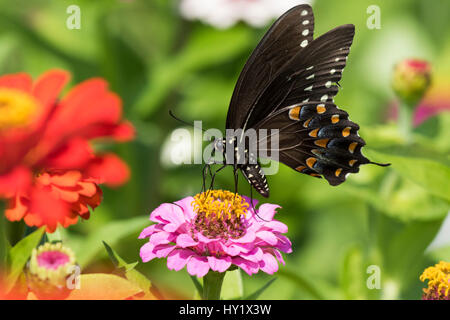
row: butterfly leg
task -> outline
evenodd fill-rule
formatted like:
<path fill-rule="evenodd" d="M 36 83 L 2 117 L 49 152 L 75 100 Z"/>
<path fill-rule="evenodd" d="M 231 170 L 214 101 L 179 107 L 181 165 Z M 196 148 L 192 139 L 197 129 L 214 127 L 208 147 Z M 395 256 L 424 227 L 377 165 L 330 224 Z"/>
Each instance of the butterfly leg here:
<path fill-rule="evenodd" d="M 213 189 L 214 185 L 214 181 L 217 173 L 224 169 L 227 165 L 225 164 L 223 164 L 220 168 L 215 171 L 213 175 L 211 171 L 210 174 L 211 172 L 211 181 L 210 185 L 209 190 Z"/>

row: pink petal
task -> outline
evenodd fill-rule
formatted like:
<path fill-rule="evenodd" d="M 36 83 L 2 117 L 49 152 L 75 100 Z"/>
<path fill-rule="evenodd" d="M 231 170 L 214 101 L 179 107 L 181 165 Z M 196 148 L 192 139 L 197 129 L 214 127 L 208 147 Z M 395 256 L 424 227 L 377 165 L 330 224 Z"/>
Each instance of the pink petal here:
<path fill-rule="evenodd" d="M 268 243 L 268 244 L 273 246 L 277 244 L 278 240 L 277 238 L 272 232 L 268 231 L 260 231 L 256 233 L 256 236 L 260 239 Z"/>
<path fill-rule="evenodd" d="M 171 244 L 160 244 L 162 245 L 157 245 L 153 250 L 153 252 L 155 252 L 156 257 L 161 258 L 165 257 L 177 247 Z"/>
<path fill-rule="evenodd" d="M 200 241 L 199 242 L 207 244 L 207 243 L 216 242 L 220 239 L 214 238 L 212 239 L 204 236 L 202 233 L 198 232 L 196 232 L 195 234 L 196 238 Z"/>
<path fill-rule="evenodd" d="M 207 260 L 206 257 L 198 256 L 192 256 L 189 260 L 187 264 L 187 270 L 190 275 L 194 276 L 201 277 L 205 276 L 208 272 L 210 268 Z"/>
<path fill-rule="evenodd" d="M 157 208 L 151 213 L 150 220 L 155 222 L 159 222 L 168 223 L 164 226 L 164 230 L 168 232 L 175 232 L 180 226 L 186 222 L 184 215 L 180 207 L 174 204 L 164 203 Z"/>
<path fill-rule="evenodd" d="M 138 238 L 141 239 L 143 239 L 149 237 L 154 231 L 156 224 L 154 224 L 150 226 L 145 228 L 141 233 Z"/>
<path fill-rule="evenodd" d="M 178 271 L 184 268 L 191 256 L 195 254 L 192 250 L 176 249 L 178 250 L 173 250 L 168 256 L 167 261 L 167 265 L 168 269 Z"/>
<path fill-rule="evenodd" d="M 241 257 L 247 260 L 257 263 L 263 258 L 263 253 L 262 249 L 258 247 L 259 248 L 254 248 L 251 252 L 247 253 L 244 253 L 240 254 Z"/>
<path fill-rule="evenodd" d="M 175 204 L 176 204 L 182 207 L 182 210 L 187 220 L 192 220 L 195 218 L 196 214 L 193 210 L 192 201 L 193 203 L 194 199 L 193 197 L 187 197 L 175 202 Z"/>
<path fill-rule="evenodd" d="M 150 261 L 156 257 L 157 256 L 153 253 L 154 245 L 148 242 L 149 243 L 147 243 L 141 247 L 140 252 L 140 256 L 143 262 L 147 262 Z"/>
<path fill-rule="evenodd" d="M 213 271 L 221 272 L 225 272 L 231 265 L 231 259 L 232 258 L 228 257 L 217 258 L 213 256 L 209 256 L 207 257 L 209 265 Z"/>
<path fill-rule="evenodd" d="M 253 232 L 249 229 L 248 228 L 244 236 L 240 238 L 236 239 L 234 239 L 231 241 L 238 243 L 249 243 L 254 242 L 254 241 L 256 237 L 255 233 Z"/>
<path fill-rule="evenodd" d="M 275 247 L 283 252 L 287 253 L 291 253 L 292 251 L 292 244 L 291 242 L 286 236 L 282 235 L 277 235 L 278 239 L 278 241 Z"/>
<path fill-rule="evenodd" d="M 273 220 L 264 224 L 264 227 L 267 228 L 271 229 L 271 231 L 277 232 L 284 233 L 288 232 L 288 228 L 285 224 L 281 222 L 276 220 Z"/>
<path fill-rule="evenodd" d="M 279 250 L 275 249 L 273 251 L 278 261 L 284 265 L 285 265 L 285 262 L 282 256 L 282 255 Z"/>
<path fill-rule="evenodd" d="M 266 203 L 260 206 L 258 210 L 258 216 L 263 219 L 267 221 L 271 221 L 272 220 L 277 208 L 280 208 L 280 206 L 272 204 Z"/>
<path fill-rule="evenodd" d="M 232 263 L 237 266 L 239 267 L 243 270 L 248 274 L 251 275 L 258 272 L 259 268 L 259 264 L 255 263 L 239 257 L 235 257 L 237 258 L 233 258 Z"/>
<path fill-rule="evenodd" d="M 150 237 L 149 242 L 154 244 L 155 245 L 166 244 L 172 241 L 174 237 L 171 233 L 169 233 L 164 231 L 160 231 L 160 232 L 153 233 Z"/>
<path fill-rule="evenodd" d="M 187 234 L 180 234 L 176 239 L 176 243 L 179 247 L 184 248 L 194 246 L 198 244 L 199 243 L 195 241 Z"/>
<path fill-rule="evenodd" d="M 269 274 L 272 274 L 278 271 L 278 264 L 276 259 L 269 253 L 265 253 L 263 256 L 263 260 L 259 263 L 261 270 Z"/>

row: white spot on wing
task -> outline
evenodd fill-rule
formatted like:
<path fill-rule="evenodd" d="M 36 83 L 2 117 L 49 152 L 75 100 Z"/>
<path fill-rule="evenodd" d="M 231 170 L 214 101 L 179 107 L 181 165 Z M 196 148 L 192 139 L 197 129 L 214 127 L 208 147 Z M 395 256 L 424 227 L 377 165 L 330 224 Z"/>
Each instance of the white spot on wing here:
<path fill-rule="evenodd" d="M 301 44 L 300 45 L 302 48 L 306 47 L 308 44 L 308 40 L 303 40 Z"/>

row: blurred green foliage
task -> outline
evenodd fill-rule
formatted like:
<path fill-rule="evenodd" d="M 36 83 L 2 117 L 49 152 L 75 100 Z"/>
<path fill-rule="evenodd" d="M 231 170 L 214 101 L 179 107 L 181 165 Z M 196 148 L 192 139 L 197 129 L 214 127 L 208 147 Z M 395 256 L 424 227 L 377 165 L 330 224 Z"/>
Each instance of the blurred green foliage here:
<path fill-rule="evenodd" d="M 299 174 L 282 165 L 277 175 L 268 178 L 272 193 L 269 201 L 282 205 L 277 218 L 289 226 L 289 236 L 293 243 L 293 253 L 286 257 L 286 264 L 276 275 L 277 279 L 259 298 L 271 299 L 341 298 L 345 299 L 420 298 L 422 286 L 418 277 L 426 266 L 450 257 L 448 248 L 426 249 L 437 233 L 449 209 L 450 193 L 450 115 L 443 113 L 429 120 L 416 129 L 416 145 L 405 146 L 393 123 L 388 121 L 388 108 L 394 97 L 390 87 L 392 65 L 401 58 L 420 57 L 432 62 L 435 75 L 448 78 L 450 73 L 450 21 L 446 15 L 450 10 L 450 2 L 445 0 L 353 1 L 315 0 L 316 36 L 340 24 L 351 23 L 356 24 L 356 35 L 336 100 L 361 127 L 361 135 L 367 142 L 366 155 L 376 161 L 393 163 L 389 168 L 366 166 L 336 189 L 324 181 Z M 266 30 L 252 28 L 242 23 L 223 32 L 201 23 L 182 20 L 177 9 L 177 1 L 155 0 L 148 1 L 78 0 L 16 0 L 12 6 L 10 1 L 2 0 L 0 4 L 0 74 L 25 71 L 35 76 L 51 68 L 65 68 L 73 74 L 72 85 L 90 77 L 104 77 L 122 98 L 125 116 L 136 125 L 138 137 L 134 142 L 112 147 L 131 167 L 132 177 L 128 184 L 118 189 L 106 189 L 103 203 L 88 220 L 61 232 L 63 240 L 75 251 L 85 272 L 93 272 L 109 261 L 101 240 L 112 245 L 125 261 L 139 261 L 139 247 L 146 241 L 136 239 L 140 230 L 149 224 L 147 215 L 160 203 L 173 201 L 201 191 L 201 169 L 200 165 L 165 166 L 160 157 L 163 143 L 179 124 L 167 115 L 169 108 L 185 120 L 202 120 L 205 127 L 224 128 L 226 113 L 233 88 L 243 64 Z M 186 271 L 176 272 L 167 270 L 164 259 L 135 266 L 161 289 L 166 297 L 194 297 L 195 289 Z M 272 278 L 264 273 L 250 277 L 242 274 L 243 288 L 228 288 L 227 295 L 250 296 Z M 66 29 L 66 7 L 75 3 L 81 7 L 81 30 Z M 366 25 L 368 6 L 373 4 L 381 7 L 381 29 L 369 30 Z M 381 271 L 381 290 L 366 287 L 369 265 L 378 265 Z M 233 190 L 232 174 L 226 168 L 218 178 L 216 186 Z M 248 194 L 248 186 L 242 182 L 239 190 Z"/>

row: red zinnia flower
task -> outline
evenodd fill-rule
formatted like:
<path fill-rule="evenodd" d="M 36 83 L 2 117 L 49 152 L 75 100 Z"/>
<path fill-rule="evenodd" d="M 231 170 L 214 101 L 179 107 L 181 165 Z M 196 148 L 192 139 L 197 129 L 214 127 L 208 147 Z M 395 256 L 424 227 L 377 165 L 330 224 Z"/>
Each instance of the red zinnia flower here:
<path fill-rule="evenodd" d="M 69 74 L 61 70 L 53 70 L 41 75 L 34 83 L 28 74 L 22 73 L 0 76 L 0 197 L 8 199 L 7 219 L 14 221 L 23 219 L 30 226 L 47 226 L 47 231 L 54 231 L 58 223 L 65 227 L 77 222 L 78 216 L 89 218 L 89 207 L 94 208 L 100 204 L 102 192 L 97 184 L 120 185 L 128 179 L 129 171 L 125 163 L 113 154 L 96 155 L 90 147 L 90 140 L 97 138 L 112 138 L 117 141 L 125 141 L 133 138 L 134 130 L 130 124 L 121 120 L 122 107 L 120 98 L 108 90 L 106 81 L 98 78 L 88 80 L 76 86 L 62 99 L 58 100 L 60 92 L 69 79 Z"/>

